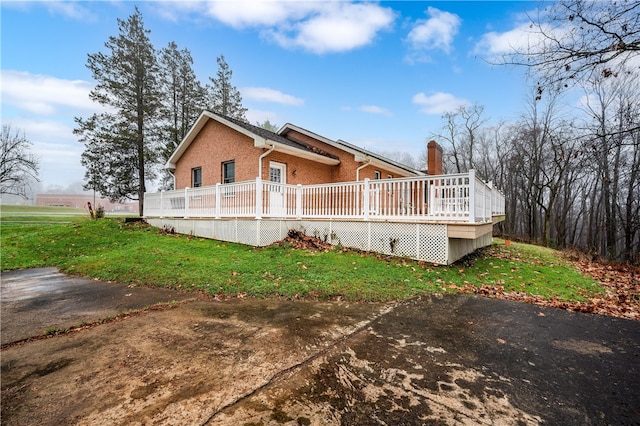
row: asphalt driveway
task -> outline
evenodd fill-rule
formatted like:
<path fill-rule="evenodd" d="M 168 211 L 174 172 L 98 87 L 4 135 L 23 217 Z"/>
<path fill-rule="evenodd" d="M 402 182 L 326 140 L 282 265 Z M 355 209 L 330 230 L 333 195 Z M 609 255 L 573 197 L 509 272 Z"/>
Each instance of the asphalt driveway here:
<path fill-rule="evenodd" d="M 425 297 L 389 304 L 273 300 L 203 300 L 187 294 L 60 277 L 55 270 L 2 273 L 2 423 L 9 425 L 36 424 L 199 424 L 224 425 L 295 424 L 394 425 L 451 424 L 544 424 L 640 425 L 640 322 L 565 311 L 512 302 L 467 296 Z M 60 336 L 7 345 L 42 332 L 48 326 L 64 327 L 163 302 L 191 299 L 170 309 L 156 310 Z"/>
<path fill-rule="evenodd" d="M 54 268 L 37 268 L 24 270 L 3 272 L 0 289 L 1 307 L 1 345 L 42 334 L 45 329 L 63 329 L 86 322 L 92 322 L 113 316 L 123 312 L 145 308 L 157 304 L 194 298 L 193 294 L 181 293 L 168 289 L 155 289 L 146 287 L 128 286 L 64 275 Z"/>

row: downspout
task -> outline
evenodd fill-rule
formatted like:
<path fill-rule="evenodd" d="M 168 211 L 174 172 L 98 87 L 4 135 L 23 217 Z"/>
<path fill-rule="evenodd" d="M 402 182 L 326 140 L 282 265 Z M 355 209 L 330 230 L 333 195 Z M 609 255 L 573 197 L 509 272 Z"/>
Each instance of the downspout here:
<path fill-rule="evenodd" d="M 275 145 L 272 144 L 270 149 L 259 156 L 259 168 L 258 177 L 261 178 L 262 178 L 262 161 L 264 158 L 275 150 Z"/>
<path fill-rule="evenodd" d="M 360 166 L 356 169 L 356 181 L 359 181 L 359 172 L 366 167 L 371 164 L 371 160 L 369 157 L 364 164 Z"/>
<path fill-rule="evenodd" d="M 167 169 L 167 170 L 172 177 L 173 182 L 172 189 L 175 190 L 176 188 L 176 178 L 173 172 L 175 171 L 175 169 L 172 171 L 171 169 Z"/>

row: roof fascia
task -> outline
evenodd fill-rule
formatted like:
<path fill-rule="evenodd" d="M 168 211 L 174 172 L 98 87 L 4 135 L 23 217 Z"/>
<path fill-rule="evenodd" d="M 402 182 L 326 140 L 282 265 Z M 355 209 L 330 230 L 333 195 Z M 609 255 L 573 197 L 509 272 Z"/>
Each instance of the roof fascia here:
<path fill-rule="evenodd" d="M 351 149 L 353 148 L 343 146 L 332 140 L 320 135 L 290 123 L 286 123 L 277 133 L 282 136 L 288 130 L 292 130 L 305 135 L 312 138 L 320 141 L 329 145 L 347 152 L 355 156 L 360 152 L 356 149 Z"/>
<path fill-rule="evenodd" d="M 268 139 L 267 139 L 253 145 L 259 148 L 269 148 L 274 147 L 276 152 L 287 154 L 300 158 L 307 159 L 318 163 L 330 165 L 339 165 L 340 160 L 329 157 L 319 154 L 303 150 L 293 147 Z"/>

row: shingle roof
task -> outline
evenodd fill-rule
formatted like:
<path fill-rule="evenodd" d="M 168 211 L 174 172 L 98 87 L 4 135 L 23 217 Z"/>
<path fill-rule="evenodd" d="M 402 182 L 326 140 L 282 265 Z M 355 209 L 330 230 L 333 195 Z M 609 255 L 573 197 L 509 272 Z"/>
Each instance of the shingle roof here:
<path fill-rule="evenodd" d="M 316 148 L 293 140 L 287 138 L 263 128 L 238 119 L 229 117 L 213 111 L 208 110 L 209 113 L 213 114 L 233 123 L 265 139 L 269 140 L 299 149 L 331 158 L 338 159 L 338 157 L 325 151 Z"/>

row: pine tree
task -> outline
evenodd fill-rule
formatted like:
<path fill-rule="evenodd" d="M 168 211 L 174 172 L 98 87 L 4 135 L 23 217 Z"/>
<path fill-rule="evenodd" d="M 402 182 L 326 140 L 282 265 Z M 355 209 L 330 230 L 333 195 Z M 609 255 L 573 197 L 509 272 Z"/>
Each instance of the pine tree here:
<path fill-rule="evenodd" d="M 107 111 L 87 118 L 76 117 L 77 128 L 73 131 L 86 146 L 80 161 L 86 168 L 84 189 L 93 189 L 115 202 L 127 199 L 139 200 L 140 216 L 144 207 L 145 179 L 151 179 L 158 159 L 157 136 L 153 130 L 160 108 L 160 93 L 158 89 L 158 64 L 154 48 L 148 38 L 149 30 L 145 29 L 141 13 L 136 6 L 134 14 L 125 21 L 118 19 L 119 36 L 110 36 L 105 46 L 109 52 L 89 54 L 87 64 L 97 84 L 90 94 L 91 99 L 106 107 Z"/>
<path fill-rule="evenodd" d="M 256 125 L 257 126 L 275 133 L 279 130 L 279 126 L 277 124 L 271 123 L 269 119 L 266 119 L 263 123 L 259 122 L 259 121 L 255 123 Z"/>
<path fill-rule="evenodd" d="M 247 109 L 242 106 L 242 98 L 238 89 L 231 84 L 232 72 L 225 60 L 223 54 L 217 58 L 218 68 L 216 79 L 209 77 L 214 86 L 208 86 L 210 93 L 210 104 L 209 108 L 213 111 L 226 116 L 244 121 L 247 121 L 245 114 Z"/>
<path fill-rule="evenodd" d="M 206 105 L 206 90 L 197 79 L 192 67 L 193 63 L 190 51 L 186 49 L 179 50 L 176 42 L 170 42 L 168 46 L 161 51 L 159 60 L 160 64 L 163 99 L 162 114 L 163 118 L 162 133 L 163 146 L 161 154 L 162 160 L 166 163 Z M 162 173 L 161 187 L 168 190 L 172 185 L 172 175 L 166 171 Z"/>

